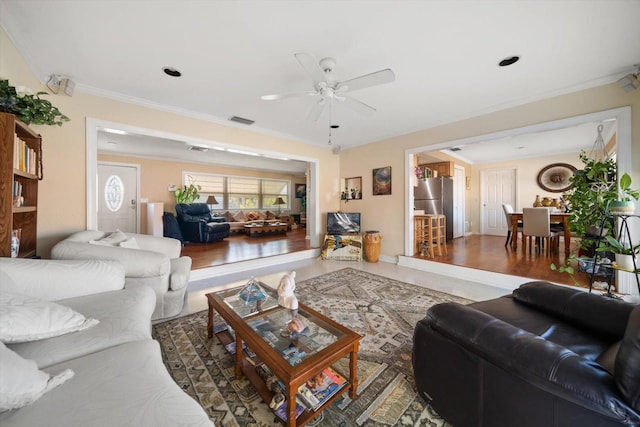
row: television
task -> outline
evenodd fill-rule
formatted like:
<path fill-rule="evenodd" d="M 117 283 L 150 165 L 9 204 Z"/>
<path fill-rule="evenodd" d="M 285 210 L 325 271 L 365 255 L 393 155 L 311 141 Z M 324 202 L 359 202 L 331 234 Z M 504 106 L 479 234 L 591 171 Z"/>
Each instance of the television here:
<path fill-rule="evenodd" d="M 360 233 L 361 225 L 361 213 L 332 212 L 327 212 L 327 234 L 339 235 L 346 234 Z"/>

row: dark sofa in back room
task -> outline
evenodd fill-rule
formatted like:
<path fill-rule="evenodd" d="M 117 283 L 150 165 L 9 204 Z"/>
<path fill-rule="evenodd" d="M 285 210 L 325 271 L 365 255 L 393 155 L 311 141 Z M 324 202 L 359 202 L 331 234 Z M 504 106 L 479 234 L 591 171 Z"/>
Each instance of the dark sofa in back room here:
<path fill-rule="evenodd" d="M 413 365 L 416 385 L 420 394 L 441 415 L 455 427 L 581 427 L 640 426 L 640 306 L 570 288 L 543 282 L 531 282 L 521 286 L 510 295 L 495 299 L 466 305 L 443 303 L 429 308 L 426 317 L 417 323 L 414 334 Z"/>
<path fill-rule="evenodd" d="M 186 204 L 178 204 L 175 206 L 176 216 L 184 241 L 194 243 L 208 243 L 222 240 L 230 235 L 230 224 L 222 217 L 212 217 L 209 206 L 204 203 L 190 203 Z"/>

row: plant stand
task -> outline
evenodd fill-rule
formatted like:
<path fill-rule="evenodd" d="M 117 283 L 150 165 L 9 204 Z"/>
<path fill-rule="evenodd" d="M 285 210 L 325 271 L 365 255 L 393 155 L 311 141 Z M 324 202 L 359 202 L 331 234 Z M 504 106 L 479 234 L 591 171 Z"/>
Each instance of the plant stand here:
<path fill-rule="evenodd" d="M 632 269 L 624 268 L 617 265 L 607 264 L 601 263 L 602 258 L 601 253 L 596 251 L 591 259 L 582 260 L 585 262 L 592 262 L 586 273 L 590 274 L 589 289 L 591 293 L 595 279 L 599 277 L 605 279 L 607 283 L 607 291 L 604 295 L 610 297 L 617 298 L 619 297 L 611 292 L 612 284 L 613 280 L 616 276 L 615 272 L 628 272 L 635 276 L 636 285 L 640 295 L 640 279 L 639 274 L 640 272 L 638 258 L 633 251 L 631 256 L 632 262 Z M 638 215 L 633 215 L 612 213 L 608 213 L 602 221 L 601 228 L 603 228 L 608 224 L 612 230 L 616 230 L 616 221 L 619 226 L 618 231 L 615 237 L 619 241 L 625 237 L 632 247 L 633 242 L 630 230 L 629 231 L 628 221 L 633 218 L 640 218 Z M 595 240 L 596 249 L 604 236 L 599 235 Z"/>

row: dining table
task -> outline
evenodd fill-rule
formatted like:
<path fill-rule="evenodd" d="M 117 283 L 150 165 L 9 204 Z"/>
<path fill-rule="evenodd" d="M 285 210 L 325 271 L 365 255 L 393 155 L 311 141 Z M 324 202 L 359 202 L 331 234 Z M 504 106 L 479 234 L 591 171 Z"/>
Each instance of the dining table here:
<path fill-rule="evenodd" d="M 562 212 L 550 212 L 550 223 L 563 223 L 564 235 L 565 256 L 567 257 L 570 255 L 571 235 L 569 224 L 570 213 Z M 512 244 L 513 249 L 517 249 L 518 222 L 523 222 L 523 212 L 512 212 L 511 214 L 512 228 L 512 237 L 513 235 Z M 526 244 L 525 241 L 525 237 L 523 234 L 522 239 L 523 248 Z"/>

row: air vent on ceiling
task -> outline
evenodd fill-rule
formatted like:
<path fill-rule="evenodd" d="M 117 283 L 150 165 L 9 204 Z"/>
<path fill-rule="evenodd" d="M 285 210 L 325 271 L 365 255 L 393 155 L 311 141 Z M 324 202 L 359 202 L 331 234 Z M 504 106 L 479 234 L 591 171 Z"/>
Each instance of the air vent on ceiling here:
<path fill-rule="evenodd" d="M 453 151 L 460 151 L 463 149 L 460 147 L 452 147 L 448 150 Z"/>
<path fill-rule="evenodd" d="M 254 123 L 255 121 L 248 119 L 236 116 L 232 116 L 229 120 L 247 125 L 250 125 Z"/>
<path fill-rule="evenodd" d="M 189 145 L 187 145 L 187 149 L 191 151 L 207 152 L 209 149 L 209 148 L 197 146 Z"/>

